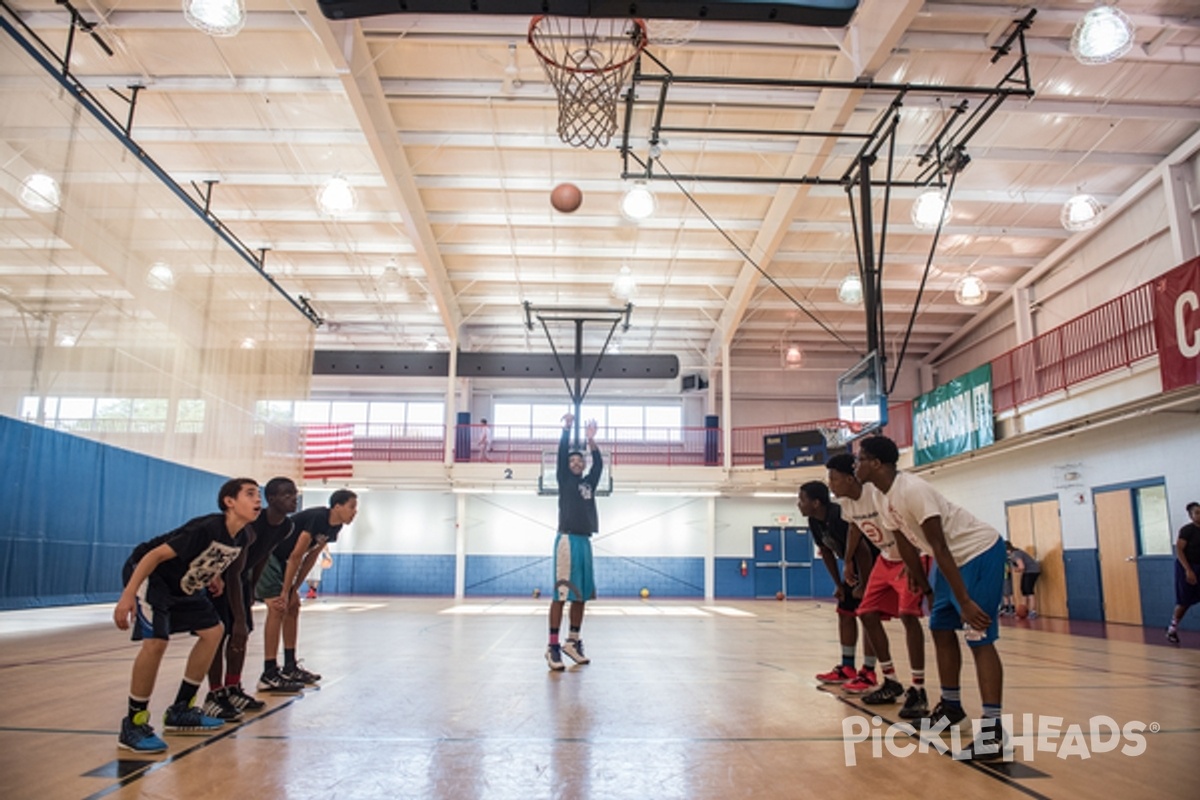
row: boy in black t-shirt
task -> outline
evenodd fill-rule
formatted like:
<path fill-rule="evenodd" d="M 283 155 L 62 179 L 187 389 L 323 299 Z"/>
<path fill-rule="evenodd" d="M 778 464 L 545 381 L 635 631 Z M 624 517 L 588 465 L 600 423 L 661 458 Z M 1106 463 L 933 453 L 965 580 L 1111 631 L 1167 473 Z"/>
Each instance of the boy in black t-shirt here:
<path fill-rule="evenodd" d="M 257 687 L 262 691 L 282 691 L 280 685 L 288 682 L 309 685 L 317 683 L 322 677 L 300 667 L 296 654 L 299 615 L 301 607 L 299 589 L 326 544 L 336 541 L 342 526 L 353 522 L 357 512 L 357 494 L 347 489 L 340 489 L 331 494 L 328 507 L 314 507 L 292 515 L 293 530 L 279 542 L 268 558 L 256 588 L 258 596 L 266 602 L 268 615 L 264 634 L 264 670 Z M 281 632 L 284 643 L 285 665 L 279 669 L 277 657 Z"/>
<path fill-rule="evenodd" d="M 586 429 L 586 438 L 592 461 L 590 470 L 584 475 L 584 453 L 570 450 L 569 440 L 575 417 L 569 413 L 562 417 L 563 427 L 558 450 L 556 478 L 557 482 L 559 514 L 554 555 L 554 593 L 549 612 L 549 643 L 545 656 L 551 671 L 563 671 L 565 667 L 562 657 L 564 653 L 579 665 L 591 662 L 584 652 L 580 633 L 586 602 L 595 598 L 594 571 L 590 536 L 598 530 L 598 515 L 594 496 L 603 470 L 602 456 L 594 440 L 598 423 L 589 420 Z M 565 603 L 569 601 L 571 605 L 569 615 L 569 635 L 566 642 L 560 644 L 559 635 Z"/>
<path fill-rule="evenodd" d="M 142 753 L 161 753 L 168 745 L 150 727 L 148 706 L 160 665 L 172 633 L 191 632 L 198 637 L 186 662 L 184 677 L 173 704 L 164 713 L 164 730 L 169 733 L 206 733 L 220 727 L 223 721 L 202 714 L 192 703 L 225 629 L 204 589 L 219 595 L 223 589 L 222 572 L 236 560 L 247 540 L 246 525 L 257 516 L 261 504 L 257 480 L 240 478 L 227 481 L 218 492 L 218 504 L 223 513 L 194 518 L 181 527 L 137 546 L 122 569 L 125 587 L 113 613 L 114 622 L 121 631 L 133 627 L 132 639 L 142 643 L 132 669 L 128 713 L 122 722 L 117 746 Z"/>
<path fill-rule="evenodd" d="M 1180 529 L 1176 545 L 1175 581 L 1176 603 L 1171 621 L 1166 633 L 1167 639 L 1173 643 L 1179 643 L 1178 627 L 1188 608 L 1200 602 L 1200 580 L 1197 576 L 1200 572 L 1200 503 L 1192 502 L 1185 507 L 1192 521 Z"/>

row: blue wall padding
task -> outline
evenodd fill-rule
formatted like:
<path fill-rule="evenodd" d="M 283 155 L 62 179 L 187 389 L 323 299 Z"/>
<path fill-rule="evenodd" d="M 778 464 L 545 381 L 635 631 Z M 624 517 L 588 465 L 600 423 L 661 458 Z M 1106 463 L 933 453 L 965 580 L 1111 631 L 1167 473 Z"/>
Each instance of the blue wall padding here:
<path fill-rule="evenodd" d="M 121 590 L 121 567 L 135 545 L 174 528 L 193 517 L 217 511 L 217 491 L 227 478 L 0 416 L 0 507 L 6 508 L 7 523 L 0 531 L 0 610 L 116 600 Z"/>

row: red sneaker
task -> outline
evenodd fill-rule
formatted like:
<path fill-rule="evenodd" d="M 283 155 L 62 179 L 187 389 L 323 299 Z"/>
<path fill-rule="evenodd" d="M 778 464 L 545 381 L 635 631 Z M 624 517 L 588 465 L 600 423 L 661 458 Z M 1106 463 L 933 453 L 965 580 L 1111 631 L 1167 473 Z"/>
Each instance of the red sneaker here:
<path fill-rule="evenodd" d="M 837 665 L 834 669 L 829 672 L 819 674 L 815 676 L 818 681 L 823 684 L 843 684 L 856 678 L 857 674 L 853 667 L 842 665 Z"/>
<path fill-rule="evenodd" d="M 872 669 L 868 669 L 864 667 L 857 674 L 855 679 L 842 685 L 843 692 L 854 694 L 859 694 L 872 690 L 876 685 L 876 672 Z"/>

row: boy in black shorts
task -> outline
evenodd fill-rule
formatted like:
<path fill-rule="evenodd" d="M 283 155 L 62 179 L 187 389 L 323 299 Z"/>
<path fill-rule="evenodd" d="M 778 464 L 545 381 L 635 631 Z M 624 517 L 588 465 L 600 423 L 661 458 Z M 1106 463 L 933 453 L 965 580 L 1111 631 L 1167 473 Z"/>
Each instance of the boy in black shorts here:
<path fill-rule="evenodd" d="M 294 481 L 286 477 L 276 477 L 267 482 L 265 489 L 266 506 L 252 525 L 256 535 L 255 540 L 249 548 L 248 562 L 249 580 L 252 593 L 257 586 L 276 547 L 294 532 L 294 523 L 288 515 L 295 513 L 298 503 L 298 490 Z M 284 694 L 301 693 L 304 683 L 282 679 L 276 670 L 272 679 L 265 687 L 260 680 L 258 690 Z M 272 615 L 269 607 L 266 623 L 264 627 L 264 642 L 274 642 L 272 653 L 278 648 L 282 618 L 279 614 Z M 238 694 L 250 697 L 240 686 L 231 699 L 235 706 L 239 705 Z M 294 647 L 294 629 L 288 642 L 288 646 Z M 250 698 L 255 703 L 262 705 L 257 699 Z M 227 676 L 227 681 L 231 681 L 233 676 Z M 249 708 L 249 703 L 241 708 Z M 230 672 L 234 671 L 231 664 Z"/>
<path fill-rule="evenodd" d="M 132 639 L 142 643 L 132 669 L 127 717 L 123 718 L 117 746 L 142 753 L 161 753 L 168 746 L 150 727 L 148 704 L 171 633 L 192 632 L 197 638 L 185 667 L 184 677 L 173 704 L 164 713 L 164 730 L 169 733 L 206 733 L 220 727 L 223 721 L 204 715 L 192 704 L 225 629 L 204 588 L 219 595 L 223 588 L 221 574 L 239 555 L 247 539 L 246 527 L 258 514 L 261 505 L 257 480 L 240 478 L 227 481 L 219 490 L 218 503 L 222 513 L 195 518 L 181 527 L 137 546 L 122 569 L 125 587 L 113 613 L 114 622 L 121 631 L 133 627 Z"/>
<path fill-rule="evenodd" d="M 1191 522 L 1180 529 L 1176 543 L 1175 584 L 1176 604 L 1166 635 L 1168 640 L 1173 643 L 1179 643 L 1178 627 L 1186 611 L 1193 605 L 1200 603 L 1200 580 L 1197 576 L 1200 572 L 1200 503 L 1191 502 L 1186 506 Z"/>
<path fill-rule="evenodd" d="M 831 501 L 829 487 L 818 481 L 811 481 L 799 486 L 797 506 L 807 520 L 814 540 L 819 546 L 822 559 L 836 587 L 838 624 L 841 647 L 841 662 L 829 672 L 818 674 L 815 678 L 823 684 L 843 684 L 860 678 L 874 684 L 875 656 L 869 637 L 863 636 L 864 663 L 861 672 L 854 669 L 858 636 L 856 612 L 874 559 L 868 542 L 862 542 L 850 556 L 858 566 L 858 574 L 864 577 L 855 588 L 845 582 L 837 561 L 847 559 L 848 524 L 842 519 L 840 506 Z"/>
<path fill-rule="evenodd" d="M 299 512 L 292 516 L 293 531 L 277 545 L 266 562 L 265 568 L 256 588 L 259 597 L 266 601 L 268 614 L 264 650 L 264 670 L 258 686 L 261 691 L 278 691 L 276 685 L 282 680 L 311 685 L 320 681 L 321 676 L 301 667 L 296 657 L 300 608 L 300 587 L 326 544 L 336 541 L 341 528 L 354 520 L 357 512 L 357 495 L 349 489 L 341 489 L 331 493 L 329 507 L 316 507 Z M 284 642 L 285 663 L 283 669 L 278 668 L 277 655 L 281 631 Z"/>

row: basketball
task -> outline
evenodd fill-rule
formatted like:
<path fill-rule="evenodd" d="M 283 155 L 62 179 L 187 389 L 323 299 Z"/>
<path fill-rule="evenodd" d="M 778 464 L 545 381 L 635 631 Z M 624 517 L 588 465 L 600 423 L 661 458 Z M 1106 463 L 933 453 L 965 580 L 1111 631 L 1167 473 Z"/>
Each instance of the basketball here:
<path fill-rule="evenodd" d="M 532 591 L 532 597 L 536 599 L 540 597 L 541 593 L 539 588 L 534 588 Z"/>
<path fill-rule="evenodd" d="M 642 588 L 639 593 L 642 598 L 648 598 L 650 595 L 650 591 L 646 588 Z"/>
<path fill-rule="evenodd" d="M 1019 604 L 1016 609 L 1016 616 L 1021 619 L 1026 619 L 1028 616 L 1028 607 L 1024 604 Z"/>
<path fill-rule="evenodd" d="M 582 192 L 574 183 L 562 183 L 553 188 L 551 195 L 551 203 L 556 210 L 562 213 L 571 213 L 578 209 L 582 201 Z"/>
<path fill-rule="evenodd" d="M 783 591 L 778 591 L 776 594 L 776 599 L 780 601 L 784 600 L 785 599 L 785 595 Z"/>

